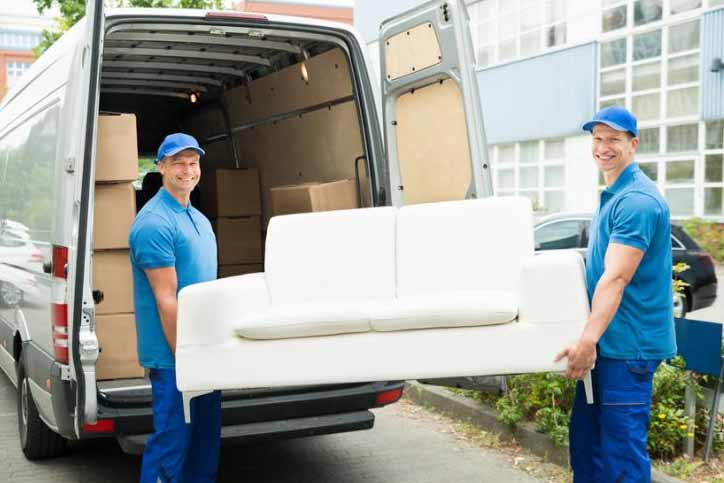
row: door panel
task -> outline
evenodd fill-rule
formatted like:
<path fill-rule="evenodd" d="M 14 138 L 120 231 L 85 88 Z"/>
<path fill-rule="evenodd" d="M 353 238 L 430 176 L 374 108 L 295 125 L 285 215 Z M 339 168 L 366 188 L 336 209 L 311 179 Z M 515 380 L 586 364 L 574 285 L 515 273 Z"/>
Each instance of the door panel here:
<path fill-rule="evenodd" d="M 458 0 L 428 2 L 382 23 L 380 48 L 386 143 L 390 168 L 392 202 L 397 205 L 475 198 L 492 195 L 492 184 L 475 70 L 474 53 L 470 36 L 468 15 L 463 2 Z"/>

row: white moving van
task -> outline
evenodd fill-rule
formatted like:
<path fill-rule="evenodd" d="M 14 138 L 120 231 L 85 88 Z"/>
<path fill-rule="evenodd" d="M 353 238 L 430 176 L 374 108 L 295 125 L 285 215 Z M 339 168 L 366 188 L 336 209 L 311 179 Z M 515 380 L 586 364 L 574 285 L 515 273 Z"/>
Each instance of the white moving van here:
<path fill-rule="evenodd" d="M 100 210 L 99 191 L 95 190 L 99 117 L 106 112 L 135 115 L 137 156 L 153 156 L 164 135 L 183 130 L 197 137 L 208 154 L 201 160 L 204 177 L 223 169 L 256 169 L 260 191 L 259 238 L 273 212 L 271 194 L 274 187 L 352 179 L 358 207 L 396 205 L 489 196 L 492 192 L 467 16 L 462 0 L 432 1 L 383 23 L 381 32 L 382 98 L 377 97 L 379 82 L 368 65 L 363 41 L 350 26 L 308 19 L 194 10 L 122 9 L 104 12 L 101 0 L 88 0 L 87 15 L 42 55 L 0 105 L 0 366 L 18 388 L 18 414 L 21 445 L 28 459 L 59 455 L 68 439 L 108 436 L 117 437 L 125 451 L 138 451 L 152 428 L 149 381 L 141 373 L 114 371 L 114 361 L 125 365 L 135 354 L 135 330 L 126 309 L 125 326 L 117 322 L 109 336 L 100 312 L 114 304 L 113 294 L 102 293 L 100 279 L 129 279 L 128 272 L 92 271 L 100 237 L 126 223 Z M 369 409 L 396 401 L 402 393 L 402 382 L 372 382 L 361 384 L 224 392 L 224 436 L 247 438 L 300 436 L 370 428 L 375 420 Z M 382 100 L 384 123 L 376 106 Z"/>

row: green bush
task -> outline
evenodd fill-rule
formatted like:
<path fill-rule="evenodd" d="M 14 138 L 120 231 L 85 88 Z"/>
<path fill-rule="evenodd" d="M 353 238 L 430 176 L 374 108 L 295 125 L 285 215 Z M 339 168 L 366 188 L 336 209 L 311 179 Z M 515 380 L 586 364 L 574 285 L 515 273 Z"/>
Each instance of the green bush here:
<path fill-rule="evenodd" d="M 684 229 L 690 236 L 696 240 L 698 244 L 718 262 L 724 262 L 724 224 L 718 223 L 697 218 L 693 218 L 685 221 L 683 224 Z"/>

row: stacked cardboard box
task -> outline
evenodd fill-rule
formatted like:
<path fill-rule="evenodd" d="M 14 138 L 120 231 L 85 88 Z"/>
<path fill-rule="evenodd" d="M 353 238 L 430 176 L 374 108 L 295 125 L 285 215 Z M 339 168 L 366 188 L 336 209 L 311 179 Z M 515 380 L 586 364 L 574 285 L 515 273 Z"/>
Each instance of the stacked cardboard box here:
<path fill-rule="evenodd" d="M 359 205 L 355 181 L 350 179 L 336 181 L 324 183 L 317 182 L 275 187 L 271 189 L 271 197 L 272 211 L 275 216 L 287 214 L 359 208 Z"/>
<path fill-rule="evenodd" d="M 94 211 L 93 254 L 92 262 L 93 288 L 103 292 L 104 298 L 96 307 L 96 331 L 101 350 L 96 367 L 97 380 L 103 380 L 143 377 L 144 373 L 138 362 L 134 313 L 132 275 L 128 248 L 128 234 L 136 213 L 135 192 L 131 182 L 138 177 L 136 118 L 131 114 L 103 114 L 99 117 L 98 140 L 96 151 L 96 178 Z"/>
<path fill-rule="evenodd" d="M 261 210 L 258 170 L 254 169 L 218 169 L 201 177 L 201 189 L 202 209 L 206 216 L 210 218 L 217 238 L 218 252 L 219 277 L 223 277 L 262 271 L 262 247 L 260 214 Z"/>

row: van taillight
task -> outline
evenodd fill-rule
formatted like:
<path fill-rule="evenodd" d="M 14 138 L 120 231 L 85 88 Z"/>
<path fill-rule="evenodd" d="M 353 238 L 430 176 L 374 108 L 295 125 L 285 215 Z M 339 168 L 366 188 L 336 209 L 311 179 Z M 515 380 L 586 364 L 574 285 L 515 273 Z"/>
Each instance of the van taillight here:
<path fill-rule="evenodd" d="M 64 364 L 68 364 L 69 360 L 68 343 L 68 308 L 66 298 L 66 290 L 68 251 L 67 247 L 57 246 L 53 246 L 52 253 L 52 273 L 53 277 L 52 286 L 51 316 L 52 336 L 55 359 Z"/>

